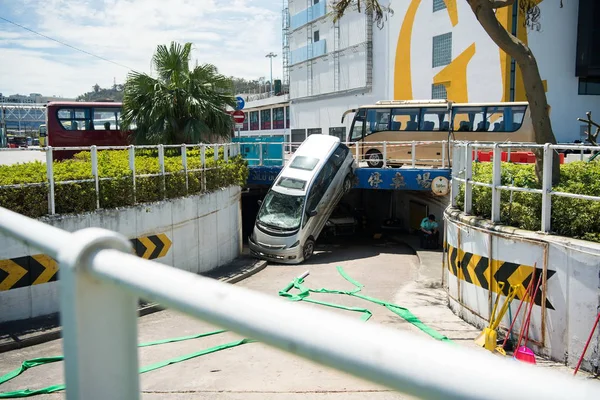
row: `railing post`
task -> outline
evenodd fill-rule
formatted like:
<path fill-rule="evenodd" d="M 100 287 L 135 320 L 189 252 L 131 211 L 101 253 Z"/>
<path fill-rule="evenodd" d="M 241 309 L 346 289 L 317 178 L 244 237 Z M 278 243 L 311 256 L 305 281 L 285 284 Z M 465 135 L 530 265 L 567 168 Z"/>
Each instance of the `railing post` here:
<path fill-rule="evenodd" d="M 202 177 L 201 188 L 201 192 L 204 192 L 206 189 L 206 167 L 205 169 L 206 163 L 206 158 L 205 160 L 206 152 L 206 145 L 202 144 L 201 147 L 201 161 Z"/>
<path fill-rule="evenodd" d="M 457 200 L 459 192 L 459 188 L 460 182 L 454 178 L 459 177 L 462 166 L 459 160 L 460 155 L 459 151 L 460 147 L 455 143 L 452 152 L 453 161 L 452 162 L 451 174 L 452 178 L 451 183 L 451 203 L 452 207 L 457 207 Z"/>
<path fill-rule="evenodd" d="M 99 183 L 98 168 L 98 164 L 97 149 L 96 145 L 92 145 L 91 148 L 91 156 L 92 172 L 94 179 L 95 186 L 96 202 L 96 208 L 99 209 L 100 207 Z"/>
<path fill-rule="evenodd" d="M 415 168 L 416 164 L 416 143 L 413 139 L 412 143 L 411 152 L 412 164 L 412 168 Z"/>
<path fill-rule="evenodd" d="M 550 143 L 546 143 L 544 146 L 543 172 L 542 187 L 542 206 L 541 229 L 542 231 L 547 233 L 551 231 L 551 198 L 552 184 L 553 150 L 550 146 Z"/>
<path fill-rule="evenodd" d="M 214 144 L 214 160 L 217 161 L 218 161 L 219 157 L 219 146 L 218 144 Z"/>
<path fill-rule="evenodd" d="M 132 182 L 133 200 L 133 204 L 137 203 L 136 202 L 136 180 L 135 159 L 135 149 L 134 145 L 130 145 L 128 150 L 129 152 L 129 167 L 132 174 Z"/>
<path fill-rule="evenodd" d="M 46 153 L 46 168 L 48 184 L 48 211 L 50 215 L 55 215 L 55 189 L 53 171 L 53 150 L 51 146 L 48 146 Z"/>
<path fill-rule="evenodd" d="M 498 143 L 495 143 L 493 149 L 493 165 L 492 188 L 492 205 L 491 216 L 492 222 L 500 222 L 501 218 L 501 189 L 497 189 L 501 184 L 501 152 Z"/>
<path fill-rule="evenodd" d="M 162 187 L 163 199 L 166 198 L 166 178 L 165 174 L 164 157 L 164 148 L 162 144 L 161 143 L 158 147 L 159 165 L 160 173 L 162 177 Z"/>
<path fill-rule="evenodd" d="M 357 164 L 360 163 L 361 159 L 360 161 L 359 145 L 360 145 L 358 141 L 356 142 L 355 143 L 355 156 Z"/>
<path fill-rule="evenodd" d="M 442 169 L 445 168 L 446 154 L 446 141 L 442 141 L 442 163 L 441 161 L 442 166 L 441 167 Z"/>
<path fill-rule="evenodd" d="M 137 322 L 137 301 L 136 296 L 116 285 L 98 280 L 88 272 L 94 255 L 99 251 L 105 249 L 112 249 L 128 253 L 132 252 L 131 242 L 120 234 L 97 228 L 88 228 L 74 233 L 72 241 L 64 244 L 57 257 L 60 267 L 60 314 L 62 329 L 64 356 L 64 369 L 67 400 L 84 399 L 96 400 L 105 399 L 139 399 L 139 380 Z"/>
<path fill-rule="evenodd" d="M 281 165 L 284 166 L 285 166 L 285 142 L 283 142 L 282 145 L 282 154 Z M 285 139 L 285 136 L 284 137 Z"/>
<path fill-rule="evenodd" d="M 188 173 L 187 152 L 187 148 L 185 144 L 182 144 L 181 152 L 182 158 L 182 164 L 185 176 L 185 184 L 186 194 L 189 193 L 189 180 Z"/>
<path fill-rule="evenodd" d="M 259 142 L 259 166 L 262 166 L 263 164 L 263 143 L 261 142 Z"/>
<path fill-rule="evenodd" d="M 386 168 L 387 166 L 387 141 L 384 141 L 383 144 L 383 168 Z"/>
<path fill-rule="evenodd" d="M 465 159 L 465 182 L 464 205 L 464 213 L 468 215 L 472 210 L 472 185 L 471 181 L 472 177 L 472 169 L 473 155 L 472 151 L 470 147 L 470 143 L 466 143 L 465 152 L 466 150 Z"/>
<path fill-rule="evenodd" d="M 229 144 L 225 144 L 223 145 L 224 153 L 224 161 L 227 162 L 228 162 L 229 158 Z"/>

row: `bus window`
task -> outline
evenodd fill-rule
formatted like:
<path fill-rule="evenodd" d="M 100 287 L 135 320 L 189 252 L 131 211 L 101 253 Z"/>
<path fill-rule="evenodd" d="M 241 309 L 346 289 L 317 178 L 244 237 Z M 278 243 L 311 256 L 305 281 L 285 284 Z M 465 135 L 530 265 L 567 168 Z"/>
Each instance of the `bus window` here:
<path fill-rule="evenodd" d="M 519 129 L 522 124 L 526 110 L 526 106 L 501 106 L 497 107 L 488 107 L 487 112 L 490 125 L 488 131 L 497 132 L 513 132 Z"/>
<path fill-rule="evenodd" d="M 367 136 L 371 134 L 376 132 L 385 131 L 389 130 L 389 124 L 391 109 L 378 109 L 369 109 L 367 112 L 367 119 L 366 134 Z"/>
<path fill-rule="evenodd" d="M 487 131 L 489 123 L 486 119 L 485 112 L 485 107 L 469 106 L 467 107 L 457 107 L 453 109 L 453 130 L 458 132 L 467 131 Z"/>
<path fill-rule="evenodd" d="M 390 126 L 390 131 L 418 131 L 418 122 L 417 120 L 420 113 L 420 108 L 393 108 L 392 111 L 392 120 Z"/>
<path fill-rule="evenodd" d="M 117 130 L 120 128 L 121 108 L 95 108 L 93 115 L 93 129 L 98 130 Z"/>
<path fill-rule="evenodd" d="M 424 108 L 421 110 L 420 123 L 420 131 L 448 131 L 449 128 L 448 113 L 447 109 L 437 108 Z"/>
<path fill-rule="evenodd" d="M 351 127 L 350 137 L 350 141 L 357 141 L 363 139 L 364 129 L 365 114 L 366 109 L 359 109 L 355 116 L 354 120 Z"/>
<path fill-rule="evenodd" d="M 58 110 L 58 119 L 60 123 L 65 130 L 88 130 L 91 126 L 90 110 L 86 108 L 62 108 Z"/>

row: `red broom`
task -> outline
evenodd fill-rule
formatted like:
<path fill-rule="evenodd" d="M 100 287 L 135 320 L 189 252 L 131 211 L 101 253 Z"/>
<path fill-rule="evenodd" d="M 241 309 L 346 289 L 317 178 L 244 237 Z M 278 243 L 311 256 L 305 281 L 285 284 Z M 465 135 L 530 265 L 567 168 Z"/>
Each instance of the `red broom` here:
<path fill-rule="evenodd" d="M 599 312 L 592 329 L 586 343 L 577 365 L 574 372 L 574 375 L 576 375 L 583 360 L 585 354 L 587 350 L 589 344 L 591 340 L 598 324 L 600 320 L 600 312 Z"/>
<path fill-rule="evenodd" d="M 536 285 L 536 288 L 531 299 L 531 302 L 527 318 L 524 325 L 521 330 L 518 343 L 517 344 L 517 348 L 514 354 L 514 358 L 521 361 L 533 364 L 536 364 L 535 355 L 533 351 L 526 346 L 527 340 L 527 336 L 525 336 L 525 344 L 522 346 L 520 346 L 522 337 L 527 329 L 527 335 L 529 329 L 531 314 L 535 301 L 536 296 L 543 277 L 541 274 Z"/>
<path fill-rule="evenodd" d="M 505 349 L 505 347 L 510 336 L 514 325 L 515 324 L 525 299 L 530 293 L 533 289 L 534 278 L 535 274 L 535 263 L 534 266 L 534 270 L 532 274 L 532 278 L 526 289 L 526 293 L 521 300 L 521 301 L 518 308 L 513 320 L 506 334 L 506 336 L 501 346 L 502 349 Z"/>

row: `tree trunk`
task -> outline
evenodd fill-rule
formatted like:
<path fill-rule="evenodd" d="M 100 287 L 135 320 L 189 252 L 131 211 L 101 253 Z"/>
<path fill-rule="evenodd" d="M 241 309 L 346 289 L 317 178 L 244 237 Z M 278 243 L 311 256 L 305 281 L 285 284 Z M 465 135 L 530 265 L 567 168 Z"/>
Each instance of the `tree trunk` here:
<path fill-rule="evenodd" d="M 556 144 L 556 138 L 553 134 L 546 95 L 536 59 L 530 49 L 520 40 L 508 32 L 500 23 L 496 17 L 493 5 L 491 0 L 467 0 L 479 22 L 489 36 L 502 50 L 515 59 L 521 70 L 527 99 L 529 105 L 536 142 L 542 144 L 548 143 Z M 539 182 L 542 182 L 543 151 L 535 151 L 536 157 L 536 174 Z M 554 151 L 553 164 L 553 183 L 557 185 L 560 175 L 560 167 L 558 154 Z M 507 1 L 503 6 L 509 6 L 513 2 Z M 498 5 L 497 1 L 493 3 Z"/>

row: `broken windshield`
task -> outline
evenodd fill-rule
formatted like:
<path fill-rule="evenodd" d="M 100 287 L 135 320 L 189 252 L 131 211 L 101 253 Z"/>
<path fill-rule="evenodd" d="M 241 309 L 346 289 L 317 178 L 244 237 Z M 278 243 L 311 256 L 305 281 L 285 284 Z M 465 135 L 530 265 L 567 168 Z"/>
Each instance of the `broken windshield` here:
<path fill-rule="evenodd" d="M 301 221 L 304 204 L 304 196 L 295 196 L 281 193 L 271 190 L 266 196 L 261 207 L 257 218 L 259 222 L 267 226 L 288 230 L 294 230 L 299 228 Z"/>

